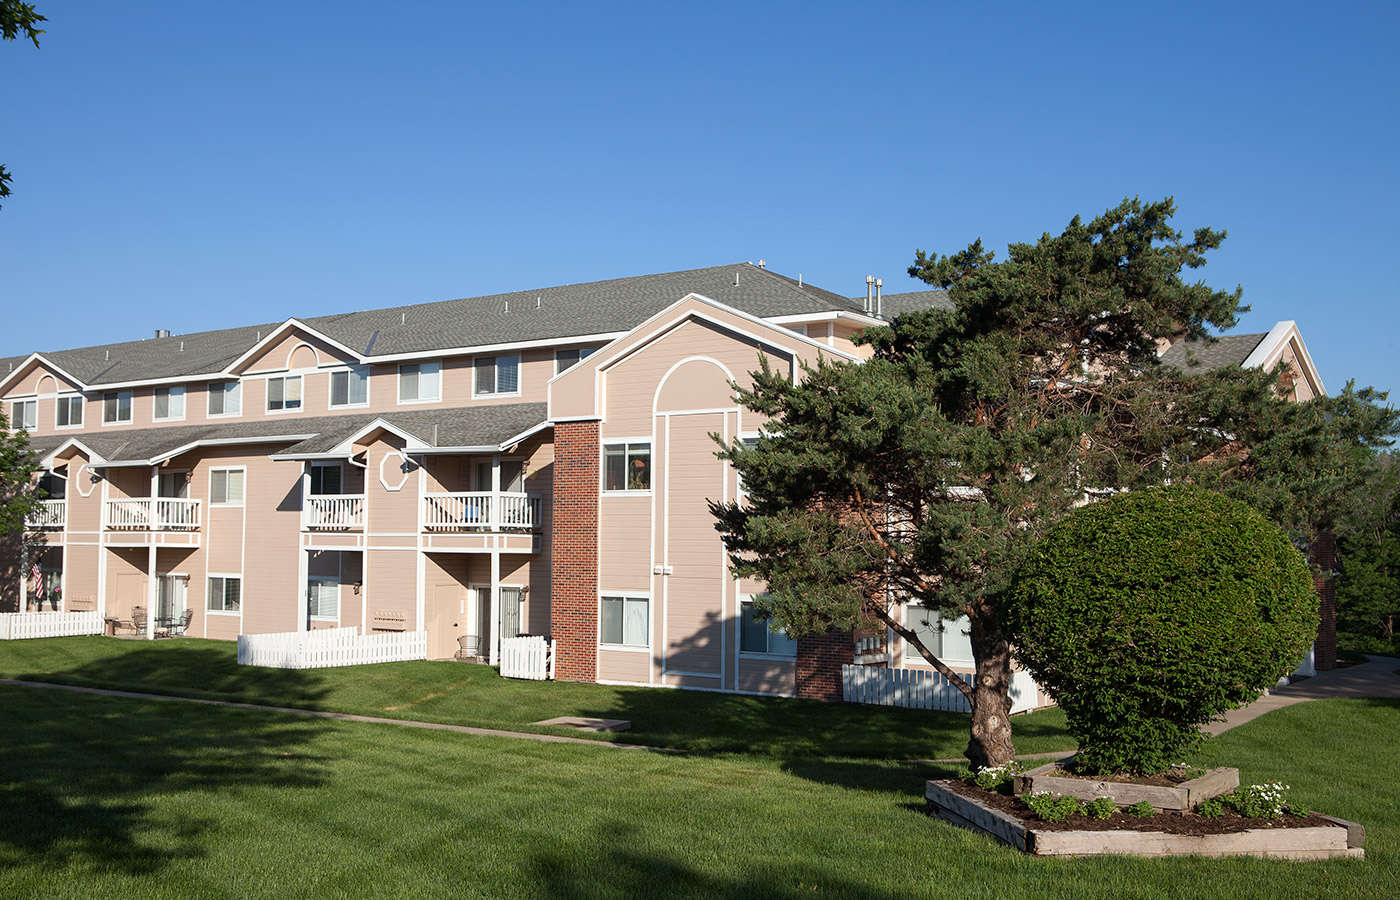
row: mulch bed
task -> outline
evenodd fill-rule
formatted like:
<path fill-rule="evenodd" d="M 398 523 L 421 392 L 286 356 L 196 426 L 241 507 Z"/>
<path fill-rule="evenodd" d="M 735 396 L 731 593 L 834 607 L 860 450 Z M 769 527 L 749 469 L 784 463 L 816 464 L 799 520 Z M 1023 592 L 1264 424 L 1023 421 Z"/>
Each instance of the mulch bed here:
<path fill-rule="evenodd" d="M 1056 822 L 1043 821 L 1014 797 L 985 789 L 959 781 L 946 782 L 948 788 L 960 794 L 977 800 L 989 807 L 1005 813 L 1040 831 L 1096 831 L 1129 830 L 1178 834 L 1224 834 L 1263 828 L 1293 828 L 1326 826 L 1334 824 L 1315 814 L 1302 818 L 1286 814 L 1278 819 L 1255 819 L 1245 818 L 1228 811 L 1218 817 L 1211 818 L 1188 813 L 1181 814 L 1162 812 L 1146 817 L 1138 817 L 1120 810 L 1108 819 L 1098 819 L 1083 815 L 1072 815 Z"/>

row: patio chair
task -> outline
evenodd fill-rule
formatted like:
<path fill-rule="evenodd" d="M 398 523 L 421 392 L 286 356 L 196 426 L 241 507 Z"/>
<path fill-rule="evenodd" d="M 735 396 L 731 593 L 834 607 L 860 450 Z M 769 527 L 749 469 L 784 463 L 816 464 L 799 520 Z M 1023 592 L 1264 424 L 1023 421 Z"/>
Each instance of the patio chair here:
<path fill-rule="evenodd" d="M 193 616 L 193 610 L 188 609 L 183 612 L 181 616 L 171 622 L 167 629 L 167 636 L 184 636 Z"/>
<path fill-rule="evenodd" d="M 133 606 L 131 621 L 137 635 L 145 634 L 148 626 L 148 620 L 145 608 L 141 606 Z"/>

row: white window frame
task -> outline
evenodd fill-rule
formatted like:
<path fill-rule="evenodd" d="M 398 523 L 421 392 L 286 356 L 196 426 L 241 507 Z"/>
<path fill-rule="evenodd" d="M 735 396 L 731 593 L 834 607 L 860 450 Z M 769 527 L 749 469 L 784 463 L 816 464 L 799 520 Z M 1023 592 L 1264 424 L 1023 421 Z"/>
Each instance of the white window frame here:
<path fill-rule="evenodd" d="M 970 666 L 974 664 L 970 650 L 966 657 L 945 655 L 943 648 L 943 636 L 950 633 L 955 629 L 961 630 L 969 627 L 965 615 L 950 619 L 937 610 L 928 610 L 938 621 L 942 628 L 937 646 L 929 648 L 935 657 L 950 665 Z M 903 654 L 906 665 L 912 664 L 929 666 L 929 663 L 914 649 L 909 641 L 900 641 L 904 645 Z M 915 631 L 910 619 L 915 610 L 924 610 L 928 608 L 911 601 L 904 603 L 903 619 L 906 626 Z"/>
<path fill-rule="evenodd" d="M 345 409 L 366 407 L 370 405 L 370 368 L 366 366 L 350 366 L 333 370 L 329 373 L 327 402 L 329 409 Z M 363 379 L 364 387 L 364 400 L 359 402 L 349 402 L 350 392 L 350 378 L 357 374 Z M 347 402 L 339 404 L 334 402 L 335 390 L 335 380 L 338 375 L 345 375 L 347 383 L 346 390 Z"/>
<path fill-rule="evenodd" d="M 186 404 L 186 391 L 184 386 L 155 387 L 152 397 L 152 421 L 181 421 L 185 420 Z M 158 414 L 159 399 L 162 391 L 166 392 L 167 398 L 167 413 L 164 417 Z M 178 397 L 179 415 L 173 413 L 177 396 Z"/>
<path fill-rule="evenodd" d="M 241 382 L 237 380 L 220 382 L 210 382 L 207 391 L 207 397 L 206 414 L 208 418 L 232 418 L 241 416 Z M 217 395 L 222 396 L 224 411 L 215 413 L 212 409 L 213 398 Z M 236 409 L 232 413 L 228 411 L 230 394 L 234 397 Z M 224 389 L 220 392 L 215 391 L 216 385 Z"/>
<path fill-rule="evenodd" d="M 402 405 L 440 402 L 442 395 L 443 368 L 441 360 L 415 363 L 407 363 L 399 365 L 398 369 L 397 402 Z M 417 383 L 417 389 L 413 398 L 405 398 L 403 394 L 405 370 L 410 368 L 415 369 L 414 373 Z M 431 374 L 435 376 L 433 380 L 436 387 L 435 393 L 426 397 L 423 392 L 424 377 L 423 372 L 424 367 L 433 367 Z"/>
<path fill-rule="evenodd" d="M 650 652 L 651 648 L 653 625 L 651 594 L 627 591 L 601 591 L 598 597 L 598 646 L 602 649 L 631 652 Z M 647 615 L 646 628 L 646 644 L 626 643 L 626 609 L 628 602 L 640 602 L 645 603 Z M 621 600 L 623 604 L 621 621 L 623 642 L 609 642 L 604 640 L 603 628 L 604 618 L 603 610 L 605 602 L 611 600 Z"/>
<path fill-rule="evenodd" d="M 598 347 L 581 347 L 579 348 L 568 348 L 562 351 L 557 349 L 554 352 L 554 371 L 556 375 L 565 371 L 582 362 L 597 351 Z M 561 353 L 577 356 L 569 365 L 561 366 Z"/>
<path fill-rule="evenodd" d="M 519 397 L 522 392 L 522 359 L 520 353 L 501 353 L 503 354 L 484 355 L 473 357 L 472 366 L 472 398 Z M 516 385 L 513 391 L 500 391 L 500 362 L 504 359 L 515 359 Z M 490 369 L 493 383 L 489 390 L 482 390 L 478 382 L 479 376 L 487 367 L 483 365 L 478 369 L 478 362 L 491 361 Z"/>
<path fill-rule="evenodd" d="M 746 618 L 752 612 L 755 595 L 742 595 L 739 599 L 739 614 L 736 624 L 736 646 L 740 655 L 744 657 L 760 657 L 776 659 L 797 659 L 797 639 L 789 638 L 783 629 L 774 629 L 767 622 L 765 647 L 763 651 L 743 649 L 743 642 Z M 774 652 L 772 639 L 775 635 L 780 636 L 791 645 L 791 652 Z"/>
<path fill-rule="evenodd" d="M 38 407 L 37 402 L 37 397 L 15 399 L 10 402 L 9 419 L 9 425 L 12 432 L 37 430 Z M 25 411 L 17 416 L 15 411 L 18 406 Z"/>
<path fill-rule="evenodd" d="M 74 394 L 61 394 L 56 398 L 54 418 L 55 429 L 78 429 L 83 427 L 85 416 L 85 397 L 80 393 Z M 68 424 L 59 424 L 60 411 L 64 406 L 68 407 L 70 420 Z M 75 424 L 72 420 L 72 403 L 77 400 L 78 420 Z"/>
<path fill-rule="evenodd" d="M 287 375 L 271 376 L 266 379 L 265 402 L 265 413 L 272 415 L 297 413 L 303 410 L 305 406 L 304 382 L 302 374 L 285 374 Z M 272 406 L 272 394 L 271 385 L 274 381 L 282 383 L 282 407 L 275 410 Z M 287 387 L 290 382 L 296 382 L 296 406 L 292 407 L 287 406 Z"/>
<path fill-rule="evenodd" d="M 246 466 L 231 466 L 229 467 L 212 467 L 209 471 L 209 501 L 211 507 L 244 507 L 247 494 L 247 483 Z M 226 474 L 235 472 L 240 474 L 240 497 L 235 501 L 227 500 L 227 476 L 225 480 L 225 500 L 215 500 L 215 480 L 216 474 L 222 473 Z"/>
<path fill-rule="evenodd" d="M 206 586 L 204 610 L 208 615 L 231 616 L 240 616 L 243 596 L 242 585 L 243 578 L 241 573 L 231 573 L 209 572 L 206 578 Z M 234 581 L 238 583 L 238 605 L 232 609 L 227 608 L 228 600 L 226 586 L 229 581 Z M 220 601 L 220 606 L 216 608 L 212 605 L 213 597 L 213 583 L 216 579 L 221 582 Z"/>
<path fill-rule="evenodd" d="M 600 454 L 601 462 L 600 482 L 603 494 L 611 496 L 647 496 L 651 494 L 654 477 L 652 454 L 653 444 L 650 437 L 638 438 L 610 439 L 603 442 Z M 642 446 L 646 447 L 647 473 L 647 486 L 635 488 L 627 487 L 631 480 L 626 477 L 629 468 L 627 464 L 635 458 L 633 448 Z M 608 466 L 609 450 L 614 450 L 621 447 L 624 463 L 624 488 L 608 488 Z"/>
<path fill-rule="evenodd" d="M 322 622 L 340 622 L 340 579 L 336 576 L 309 576 L 307 580 L 308 587 L 307 608 L 308 620 Z M 331 616 L 312 613 L 310 607 L 310 589 L 312 585 L 329 585 L 334 587 L 335 593 L 335 614 Z"/>
<path fill-rule="evenodd" d="M 132 424 L 134 417 L 134 398 L 132 390 L 125 391 L 114 391 L 104 392 L 101 400 L 103 409 L 102 420 L 102 426 L 116 426 Z M 108 396 L 116 398 L 117 406 L 117 417 L 113 419 L 107 419 L 107 400 Z M 126 399 L 126 418 L 121 418 L 122 397 Z"/>

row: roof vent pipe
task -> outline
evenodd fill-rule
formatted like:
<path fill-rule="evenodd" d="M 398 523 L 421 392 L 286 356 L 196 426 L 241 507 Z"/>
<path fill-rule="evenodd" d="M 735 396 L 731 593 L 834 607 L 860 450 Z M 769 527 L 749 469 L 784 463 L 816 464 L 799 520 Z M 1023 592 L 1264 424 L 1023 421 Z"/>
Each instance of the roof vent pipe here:
<path fill-rule="evenodd" d="M 159 338 L 166 338 L 171 336 L 171 331 L 164 329 L 155 329 L 154 337 Z"/>
<path fill-rule="evenodd" d="M 182 340 L 180 343 L 179 352 L 183 352 L 185 348 L 185 342 Z"/>
<path fill-rule="evenodd" d="M 734 286 L 739 286 L 740 282 L 740 275 L 737 269 L 734 274 Z"/>
<path fill-rule="evenodd" d="M 803 284 L 803 278 L 802 273 L 799 273 L 797 277 L 797 283 L 800 288 Z"/>
<path fill-rule="evenodd" d="M 883 282 L 882 278 L 876 278 L 874 283 L 875 285 L 875 316 L 882 316 L 882 288 Z"/>
<path fill-rule="evenodd" d="M 766 268 L 766 260 L 760 259 L 757 264 L 757 267 L 762 270 Z"/>
<path fill-rule="evenodd" d="M 871 313 L 873 305 L 873 295 L 874 275 L 867 275 L 865 279 L 867 287 L 867 295 L 864 306 L 864 313 L 868 315 Z"/>

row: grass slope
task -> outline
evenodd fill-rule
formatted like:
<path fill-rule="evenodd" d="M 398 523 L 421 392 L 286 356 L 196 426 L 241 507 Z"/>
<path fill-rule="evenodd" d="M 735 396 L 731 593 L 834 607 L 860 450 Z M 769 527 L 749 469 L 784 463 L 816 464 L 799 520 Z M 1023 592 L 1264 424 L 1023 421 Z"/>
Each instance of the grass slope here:
<path fill-rule="evenodd" d="M 579 735 L 575 730 L 535 726 L 529 723 L 563 715 L 626 719 L 634 723 L 631 734 L 603 738 L 707 752 L 740 752 L 793 758 L 813 755 L 892 758 L 948 758 L 961 756 L 969 738 L 967 715 L 703 692 L 501 679 L 491 667 L 442 661 L 409 662 L 313 670 L 285 670 L 238 666 L 231 642 L 191 639 L 144 642 L 91 636 L 0 642 L 0 676 L 23 679 L 512 730 Z M 1020 753 L 1051 752 L 1073 747 L 1060 710 L 1048 710 L 1014 718 L 1016 747 Z"/>
<path fill-rule="evenodd" d="M 1245 781 L 1283 778 L 1303 803 L 1366 822 L 1369 859 L 1301 864 L 1258 860 L 1033 860 L 980 836 L 928 819 L 923 813 L 922 780 L 947 773 L 930 764 L 746 755 L 676 755 L 459 735 L 300 718 L 278 713 L 102 697 L 0 685 L 0 895 L 9 898 L 97 898 L 474 897 L 935 898 L 1372 898 L 1392 895 L 1399 878 L 1395 789 L 1389 780 L 1400 767 L 1400 702 L 1320 701 L 1278 711 L 1222 736 L 1201 760 L 1240 764 Z"/>

